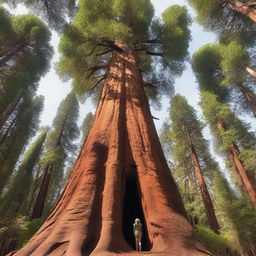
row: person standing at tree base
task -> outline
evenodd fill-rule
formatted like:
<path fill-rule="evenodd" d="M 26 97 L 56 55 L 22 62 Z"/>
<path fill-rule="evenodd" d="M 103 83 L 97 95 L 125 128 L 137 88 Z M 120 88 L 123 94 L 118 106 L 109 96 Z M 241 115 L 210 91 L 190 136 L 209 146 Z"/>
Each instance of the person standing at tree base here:
<path fill-rule="evenodd" d="M 137 218 L 136 217 L 135 222 L 133 225 L 133 231 L 135 239 L 136 249 L 136 251 L 141 251 L 141 246 L 142 230 L 142 225 L 139 218 Z"/>

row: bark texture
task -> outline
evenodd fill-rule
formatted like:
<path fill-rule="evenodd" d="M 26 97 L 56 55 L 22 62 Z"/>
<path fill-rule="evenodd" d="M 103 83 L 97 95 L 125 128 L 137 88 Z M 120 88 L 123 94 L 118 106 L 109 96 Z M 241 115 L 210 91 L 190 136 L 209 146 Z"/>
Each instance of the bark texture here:
<path fill-rule="evenodd" d="M 249 105 L 252 112 L 255 118 L 256 116 L 256 99 L 254 93 L 248 89 L 243 86 L 240 86 L 239 88 L 247 102 L 248 102 L 248 106 Z"/>
<path fill-rule="evenodd" d="M 245 3 L 245 2 L 240 1 L 236 0 L 229 0 L 227 3 L 228 6 L 232 9 L 248 17 L 255 22 L 256 22 L 256 4 L 254 0 L 249 1 Z"/>
<path fill-rule="evenodd" d="M 256 206 L 256 189 L 254 177 L 253 177 L 249 175 L 244 167 L 243 163 L 239 157 L 239 149 L 235 142 L 232 142 L 232 144 L 229 149 L 229 157 L 232 163 L 233 167 L 233 171 L 237 172 L 236 173 L 236 176 L 238 180 L 238 183 L 241 187 L 241 183 L 242 183 L 248 194 L 250 199 L 255 206 Z M 224 125 L 223 121 L 219 120 L 217 126 L 219 130 L 225 129 L 225 125 Z"/>
<path fill-rule="evenodd" d="M 220 233 L 219 231 L 220 227 L 219 227 L 213 204 L 209 193 L 203 176 L 202 171 L 197 154 L 193 145 L 193 144 L 190 133 L 189 132 L 187 126 L 185 126 L 186 131 L 192 155 L 192 160 L 194 164 L 194 168 L 196 177 L 199 187 L 206 212 L 207 218 L 210 226 L 213 231 L 218 234 Z"/>
<path fill-rule="evenodd" d="M 137 66 L 135 55 L 123 45 L 118 44 L 125 51 L 121 53 L 114 52 L 113 56 L 91 129 L 81 151 L 68 183 L 65 188 L 63 193 L 47 220 L 27 245 L 17 252 L 8 255 L 23 256 L 41 256 L 45 255 L 56 256 L 64 255 L 69 256 L 103 255 L 103 256 L 119 254 L 128 255 L 144 255 L 135 252 L 124 238 L 122 223 L 123 217 L 124 194 L 127 176 L 132 175 L 132 170 L 136 170 L 136 177 L 140 195 L 140 199 L 145 219 L 148 238 L 151 255 L 171 256 L 204 255 L 210 255 L 196 238 L 193 230 L 186 217 L 183 205 L 177 188 L 172 178 L 161 148 L 151 115 L 147 98 L 144 91 L 142 78 Z"/>

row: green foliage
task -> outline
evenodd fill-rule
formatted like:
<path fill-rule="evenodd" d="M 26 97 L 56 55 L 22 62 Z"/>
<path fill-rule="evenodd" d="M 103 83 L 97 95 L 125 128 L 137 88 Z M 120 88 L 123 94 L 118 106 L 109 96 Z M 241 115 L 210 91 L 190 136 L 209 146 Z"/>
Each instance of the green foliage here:
<path fill-rule="evenodd" d="M 82 127 L 82 142 L 83 144 L 84 140 L 88 134 L 90 126 L 91 126 L 93 119 L 94 116 L 93 115 L 90 111 L 86 116 L 83 122 Z"/>
<path fill-rule="evenodd" d="M 172 141 L 171 149 L 173 158 L 177 165 L 177 168 L 181 167 L 180 168 L 187 172 L 193 173 L 194 168 L 194 164 L 192 159 L 191 142 L 198 158 L 203 172 L 211 176 L 215 169 L 218 168 L 216 164 L 211 157 L 209 152 L 208 143 L 204 138 L 202 134 L 202 131 L 204 127 L 204 124 L 198 120 L 195 110 L 189 105 L 184 97 L 180 95 L 175 95 L 172 100 L 170 115 L 172 121 L 170 134 L 169 141 Z"/>
<path fill-rule="evenodd" d="M 76 10 L 76 1 L 74 0 L 45 0 L 47 1 L 41 0 L 1 0 L 0 3 L 2 2 L 8 4 L 12 7 L 16 7 L 17 4 L 22 3 L 34 13 L 38 15 L 48 22 L 51 26 L 53 28 L 57 30 L 58 31 L 65 25 L 67 21 L 66 20 L 74 15 L 74 14 Z"/>
<path fill-rule="evenodd" d="M 254 91 L 253 84 L 251 81 L 251 75 L 245 71 L 246 67 L 250 65 L 250 61 L 247 49 L 237 42 L 232 42 L 226 45 L 220 44 L 208 45 L 204 46 L 194 53 L 192 66 L 201 89 L 213 92 L 214 94 L 218 95 L 218 100 L 223 103 L 230 103 L 234 106 L 239 107 L 239 111 L 242 113 L 246 111 L 248 113 L 252 113 L 253 107 L 252 103 L 246 98 L 245 93 L 249 93 L 251 97 L 256 98 Z"/>
<path fill-rule="evenodd" d="M 43 108 L 43 97 L 39 96 L 33 99 L 31 95 L 27 95 L 23 102 L 18 110 L 17 116 L 10 126 L 5 129 L 1 130 L 0 156 L 1 168 L 0 188 L 1 192 L 2 190 L 13 171 L 15 165 L 20 155 L 25 148 L 28 142 L 30 137 L 34 136 L 38 129 L 39 121 L 39 116 Z"/>
<path fill-rule="evenodd" d="M 46 215 L 47 215 L 52 205 L 56 199 L 57 194 L 63 179 L 66 160 L 68 158 L 69 154 L 74 155 L 76 152 L 76 146 L 73 141 L 79 137 L 79 131 L 78 127 L 76 123 L 79 113 L 79 105 L 75 94 L 71 91 L 66 97 L 60 104 L 58 108 L 57 113 L 53 121 L 52 130 L 48 134 L 45 144 L 44 153 L 41 158 L 39 166 L 40 168 L 40 178 L 34 182 L 40 183 L 45 172 L 51 164 L 53 166 L 52 171 L 50 184 L 48 190 L 46 201 L 46 205 L 47 211 Z"/>
<path fill-rule="evenodd" d="M 7 191 L 4 196 L 1 203 L 0 210 L 5 212 L 7 214 L 8 218 L 12 218 L 13 214 L 17 215 L 19 213 L 24 213 L 24 209 L 26 209 L 28 200 L 29 191 L 30 191 L 33 179 L 33 173 L 35 166 L 38 162 L 46 136 L 48 130 L 44 130 L 32 144 L 26 152 L 15 174 L 12 178 L 9 186 Z"/>
<path fill-rule="evenodd" d="M 34 219 L 30 221 L 26 221 L 20 230 L 19 229 L 18 236 L 18 246 L 19 248 L 23 246 L 29 241 L 31 237 L 35 234 L 42 224 L 42 220 L 40 219 Z"/>
<path fill-rule="evenodd" d="M 243 15 L 229 7 L 232 5 L 232 0 L 229 0 L 224 2 L 217 0 L 187 0 L 195 10 L 197 15 L 196 20 L 208 30 L 211 30 L 217 33 L 224 39 L 223 36 L 225 37 L 225 41 L 230 42 L 239 38 L 248 46 L 254 44 L 256 34 L 254 28 L 254 22 L 244 15 Z"/>
<path fill-rule="evenodd" d="M 231 189 L 227 182 L 220 174 L 214 176 L 214 183 L 216 190 L 216 195 L 218 211 L 220 216 L 219 218 L 223 219 L 223 223 L 221 233 L 226 239 L 232 252 L 236 255 L 241 255 L 242 251 L 246 255 L 250 255 L 250 251 L 255 251 L 255 244 L 256 238 L 255 233 L 256 229 L 256 215 L 254 207 L 251 204 L 246 197 L 238 198 L 235 194 Z"/>
<path fill-rule="evenodd" d="M 255 137 L 252 132 L 248 132 L 249 125 L 244 122 L 238 119 L 225 103 L 224 105 L 218 101 L 218 97 L 214 94 L 210 92 L 206 91 L 201 91 L 201 102 L 200 104 L 203 110 L 206 122 L 210 125 L 211 130 L 215 137 L 216 149 L 219 149 L 218 152 L 227 152 L 233 142 L 238 142 L 241 147 L 245 149 L 254 148 L 255 142 Z M 225 124 L 225 129 L 218 129 L 217 124 L 220 120 Z"/>
<path fill-rule="evenodd" d="M 59 46 L 62 56 L 58 70 L 61 76 L 65 78 L 73 78 L 73 85 L 76 91 L 80 94 L 90 94 L 96 91 L 96 88 L 101 86 L 105 78 L 114 52 L 123 52 L 124 48 L 128 47 L 135 52 L 138 62 L 139 67 L 143 73 L 143 77 L 147 84 L 156 84 L 157 91 L 166 93 L 170 95 L 173 81 L 169 78 L 171 74 L 175 75 L 180 74 L 184 67 L 183 62 L 187 59 L 188 53 L 187 49 L 190 38 L 190 33 L 188 27 L 191 21 L 185 7 L 177 6 L 170 7 L 164 12 L 161 20 L 154 19 L 154 13 L 152 5 L 149 0 L 128 0 L 94 1 L 93 9 L 89 0 L 81 0 L 79 3 L 79 9 L 73 22 L 66 27 Z M 148 95 L 156 95 L 158 92 L 150 90 Z"/>
<path fill-rule="evenodd" d="M 215 255 L 217 256 L 221 256 L 226 255 L 226 250 L 229 246 L 228 240 L 223 234 L 219 234 L 221 235 L 215 233 L 210 229 L 202 225 L 197 225 L 196 228 L 196 232 L 198 236 L 206 246 L 207 249 Z"/>

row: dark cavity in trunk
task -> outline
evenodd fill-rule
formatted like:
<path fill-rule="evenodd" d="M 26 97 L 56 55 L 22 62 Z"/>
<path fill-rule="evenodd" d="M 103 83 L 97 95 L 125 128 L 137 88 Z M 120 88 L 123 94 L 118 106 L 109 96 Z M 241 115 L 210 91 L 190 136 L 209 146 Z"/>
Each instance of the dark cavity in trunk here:
<path fill-rule="evenodd" d="M 137 175 L 137 170 L 135 166 L 130 166 L 129 170 L 126 170 L 125 184 L 125 188 L 123 212 L 123 233 L 126 240 L 131 247 L 135 250 L 136 246 L 135 243 L 135 239 L 133 233 L 133 224 L 136 218 L 140 219 L 143 229 L 142 239 L 141 244 L 142 242 L 142 251 L 150 251 L 151 247 L 150 242 L 148 236 L 145 219 L 141 203 L 141 195 L 138 182 Z"/>

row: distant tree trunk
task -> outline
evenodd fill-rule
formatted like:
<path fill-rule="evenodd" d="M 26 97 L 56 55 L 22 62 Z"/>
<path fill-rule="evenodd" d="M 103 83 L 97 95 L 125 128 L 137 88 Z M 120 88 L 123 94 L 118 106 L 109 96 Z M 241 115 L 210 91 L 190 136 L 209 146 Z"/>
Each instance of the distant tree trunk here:
<path fill-rule="evenodd" d="M 252 0 L 247 2 L 244 2 L 236 0 L 228 0 L 227 2 L 227 6 L 228 6 L 235 11 L 236 11 L 248 17 L 255 22 L 256 22 L 256 5 L 255 1 Z"/>
<path fill-rule="evenodd" d="M 184 127 L 186 131 L 186 132 L 192 155 L 192 160 L 194 164 L 195 173 L 198 183 L 200 189 L 201 195 L 203 201 L 207 216 L 208 221 L 211 228 L 215 233 L 219 234 L 219 229 L 220 229 L 215 213 L 214 207 L 204 179 L 198 157 L 196 152 L 194 148 L 190 133 L 189 134 L 188 128 L 185 124 Z"/>
<path fill-rule="evenodd" d="M 13 119 L 10 124 L 9 124 L 7 129 L 5 130 L 3 134 L 0 135 L 2 135 L 0 139 L 0 146 L 2 145 L 10 132 L 14 125 L 16 120 L 15 119 L 14 117 Z"/>
<path fill-rule="evenodd" d="M 125 239 L 123 230 L 124 202 L 127 180 L 132 176 L 136 180 L 139 197 L 133 199 L 134 204 L 140 202 L 145 219 L 144 234 L 148 236 L 150 241 L 148 248 L 152 251 L 151 255 L 189 255 L 194 256 L 210 255 L 197 239 L 193 230 L 187 219 L 179 193 L 171 175 L 160 144 L 153 122 L 143 84 L 142 76 L 138 69 L 135 54 L 125 46 L 119 43 L 124 52 L 114 52 L 106 80 L 90 131 L 81 151 L 70 178 L 59 200 L 46 221 L 36 234 L 26 246 L 17 252 L 9 255 L 22 256 L 29 255 L 33 256 L 46 255 L 54 256 L 64 255 L 68 256 L 97 255 L 113 255 L 117 254 L 130 255 L 136 254 Z"/>
<path fill-rule="evenodd" d="M 237 171 L 238 171 L 242 181 L 246 189 L 250 199 L 255 206 L 256 206 L 256 197 L 255 182 L 254 177 L 252 177 L 249 175 L 248 174 L 244 167 L 243 162 L 240 160 L 239 155 L 239 150 L 235 142 L 234 141 L 229 149 L 229 152 L 230 158 L 232 162 L 233 166 L 235 166 Z M 219 130 L 225 129 L 225 125 L 224 125 L 223 121 L 219 120 L 217 126 Z M 240 182 L 239 179 L 238 182 Z"/>
<path fill-rule="evenodd" d="M 256 78 L 256 71 L 249 67 L 246 67 L 245 69 L 248 73 Z"/>
<path fill-rule="evenodd" d="M 10 104 L 9 105 L 6 109 L 0 116 L 0 131 L 7 120 L 16 108 L 20 102 L 22 97 L 22 92 L 20 92 L 14 101 Z"/>
<path fill-rule="evenodd" d="M 42 180 L 37 197 L 36 198 L 34 207 L 31 215 L 31 219 L 40 218 L 41 218 L 43 211 L 46 198 L 49 185 L 51 178 L 53 167 L 53 165 L 52 164 L 48 164 L 43 175 Z"/>
<path fill-rule="evenodd" d="M 252 112 L 253 112 L 253 114 L 256 118 L 256 98 L 253 92 L 243 86 L 239 86 L 240 90 L 244 96 L 250 107 Z"/>
<path fill-rule="evenodd" d="M 14 56 L 22 50 L 23 50 L 23 48 L 27 46 L 28 43 L 27 42 L 23 42 L 21 43 L 16 46 L 4 56 L 0 59 L 0 68 L 4 65 Z"/>

